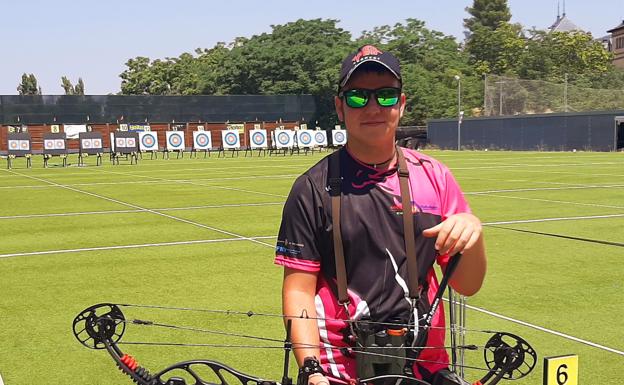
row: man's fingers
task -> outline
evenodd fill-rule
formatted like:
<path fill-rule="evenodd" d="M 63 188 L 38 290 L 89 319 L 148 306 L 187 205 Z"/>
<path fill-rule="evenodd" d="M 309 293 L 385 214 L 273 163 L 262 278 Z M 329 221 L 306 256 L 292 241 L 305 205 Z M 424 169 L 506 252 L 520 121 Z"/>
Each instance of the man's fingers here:
<path fill-rule="evenodd" d="M 423 230 L 422 235 L 426 237 L 431 238 L 437 235 L 443 225 L 443 223 L 441 223 L 433 227 Z"/>

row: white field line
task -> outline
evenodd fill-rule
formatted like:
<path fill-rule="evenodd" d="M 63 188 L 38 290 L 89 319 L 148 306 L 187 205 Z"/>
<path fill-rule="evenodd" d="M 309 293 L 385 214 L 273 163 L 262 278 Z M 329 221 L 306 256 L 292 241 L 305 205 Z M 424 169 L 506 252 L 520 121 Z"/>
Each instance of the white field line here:
<path fill-rule="evenodd" d="M 503 225 L 512 224 L 535 223 L 539 223 L 555 221 L 581 220 L 596 219 L 616 218 L 620 217 L 624 217 L 624 214 L 613 214 L 609 215 L 582 216 L 570 217 L 548 218 L 537 219 L 519 220 L 508 221 L 488 222 L 483 223 L 484 226 L 491 225 Z"/>
<path fill-rule="evenodd" d="M 0 216 L 0 220 L 7 219 L 21 219 L 36 218 L 59 217 L 73 216 L 90 215 L 122 214 L 125 213 L 134 213 L 149 212 L 149 211 L 137 209 L 133 209 L 131 210 L 108 210 L 84 212 L 58 213 L 40 214 L 17 215 L 9 216 Z M 267 203 L 258 203 L 236 204 L 210 205 L 180 207 L 162 208 L 155 208 L 151 210 L 162 212 L 163 211 L 177 211 L 222 208 L 230 208 L 247 207 L 262 206 L 283 205 L 285 202 L 269 202 Z"/>
<path fill-rule="evenodd" d="M 61 188 L 87 195 L 122 205 L 136 209 L 149 212 L 161 216 L 198 227 L 210 230 L 224 234 L 249 240 L 249 241 L 271 247 L 274 246 L 264 242 L 249 238 L 243 236 L 235 233 L 209 226 L 196 222 L 173 216 L 136 205 L 100 195 L 66 186 L 52 182 L 43 179 L 17 173 L 13 171 L 7 170 L 5 171 L 11 173 L 43 182 L 55 185 Z"/>
<path fill-rule="evenodd" d="M 466 304 L 466 307 L 472 310 L 486 314 L 496 318 L 502 319 L 547 333 L 551 334 L 570 340 L 590 346 L 613 353 L 618 354 L 624 356 L 624 351 L 618 350 L 586 340 L 575 337 L 567 334 L 543 327 L 509 317 L 477 307 Z"/>
<path fill-rule="evenodd" d="M 181 183 L 186 183 L 198 181 L 204 181 L 208 182 L 213 181 L 217 182 L 227 180 L 261 179 L 288 179 L 297 177 L 300 174 L 284 174 L 280 175 L 246 176 L 235 177 L 213 178 L 174 179 L 173 181 Z M 151 181 L 125 181 L 105 182 L 77 183 L 65 184 L 63 185 L 74 187 L 83 187 L 109 185 L 116 186 L 120 185 L 147 184 L 165 184 L 170 183 L 169 180 L 153 180 Z M 41 189 L 54 188 L 57 186 L 49 185 L 15 185 L 13 186 L 0 186 L 0 189 L 17 189 L 24 188 Z M 138 176 L 133 174 L 121 174 L 124 175 Z"/>
<path fill-rule="evenodd" d="M 554 187 L 521 188 L 515 189 L 488 190 L 484 191 L 465 192 L 464 195 L 469 195 L 488 194 L 492 193 L 515 192 L 545 191 L 573 190 L 582 189 L 611 189 L 624 188 L 624 185 L 582 185 L 578 186 Z"/>
<path fill-rule="evenodd" d="M 469 166 L 467 167 L 452 167 L 452 170 L 469 170 L 492 169 L 522 168 L 528 167 L 527 168 L 541 167 L 539 168 L 552 167 L 592 167 L 598 165 L 621 165 L 621 162 L 583 162 L 579 163 L 544 163 L 546 164 L 538 163 L 515 163 L 500 165 Z"/>
<path fill-rule="evenodd" d="M 607 205 L 587 203 L 574 202 L 568 201 L 554 200 L 534 198 L 530 198 L 522 197 L 501 195 L 497 194 L 485 193 L 473 193 L 465 195 L 486 196 L 499 198 L 512 199 L 525 200 L 532 201 L 536 201 L 550 203 L 560 203 L 568 205 L 574 205 L 596 207 L 607 208 L 624 209 L 624 206 Z"/>
<path fill-rule="evenodd" d="M 142 175 L 129 173 L 125 173 L 103 170 L 104 172 L 116 174 L 138 178 L 146 178 L 159 181 L 177 184 L 184 184 L 188 185 L 204 187 L 227 190 L 259 195 L 283 198 L 287 198 L 287 195 L 275 194 L 237 188 L 221 186 L 210 184 L 197 183 L 193 181 L 183 181 Z"/>
<path fill-rule="evenodd" d="M 87 248 L 67 249 L 54 250 L 30 252 L 0 254 L 0 258 L 20 257 L 55 254 L 74 253 L 97 251 L 144 248 L 149 247 L 155 247 L 174 246 L 200 244 L 215 243 L 230 242 L 265 239 L 275 239 L 275 236 L 256 236 L 256 237 L 212 239 L 197 240 L 154 243 L 126 245 L 113 246 L 91 247 Z M 264 245 L 268 245 L 263 242 L 258 242 Z"/>

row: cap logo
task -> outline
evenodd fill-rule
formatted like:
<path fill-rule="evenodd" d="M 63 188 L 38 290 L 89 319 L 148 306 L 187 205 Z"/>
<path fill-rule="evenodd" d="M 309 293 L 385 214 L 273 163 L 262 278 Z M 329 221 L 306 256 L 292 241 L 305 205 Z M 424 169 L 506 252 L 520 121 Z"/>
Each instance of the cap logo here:
<path fill-rule="evenodd" d="M 376 46 L 370 45 L 365 45 L 367 46 L 363 46 L 353 58 L 352 60 L 354 64 L 355 63 L 359 62 L 363 58 L 369 56 L 376 56 L 381 54 L 384 53 L 375 47 Z"/>

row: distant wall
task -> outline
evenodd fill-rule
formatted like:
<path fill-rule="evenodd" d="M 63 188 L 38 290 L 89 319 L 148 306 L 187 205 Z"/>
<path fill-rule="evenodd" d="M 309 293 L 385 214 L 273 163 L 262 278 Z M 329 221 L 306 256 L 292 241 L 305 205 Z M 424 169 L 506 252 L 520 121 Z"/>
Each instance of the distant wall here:
<path fill-rule="evenodd" d="M 560 151 L 580 150 L 603 151 L 615 151 L 617 147 L 617 129 L 615 120 L 617 116 L 624 116 L 624 111 L 606 111 L 599 112 L 512 116 L 504 117 L 472 118 L 464 119 L 461 125 L 461 147 L 465 149 L 537 150 Z M 457 120 L 430 120 L 427 125 L 427 137 L 429 144 L 444 149 L 457 149 L 458 139 L 458 127 Z"/>
<path fill-rule="evenodd" d="M 116 123 L 122 119 L 127 123 L 160 122 L 214 122 L 277 121 L 281 119 L 285 121 L 310 121 L 314 116 L 317 109 L 312 95 L 237 95 L 215 96 L 210 95 L 192 96 L 124 96 L 116 95 L 102 96 L 86 95 L 82 96 L 70 95 L 32 95 L 26 96 L 6 95 L 0 97 L 0 124 L 22 124 L 87 123 L 87 119 L 92 123 Z"/>

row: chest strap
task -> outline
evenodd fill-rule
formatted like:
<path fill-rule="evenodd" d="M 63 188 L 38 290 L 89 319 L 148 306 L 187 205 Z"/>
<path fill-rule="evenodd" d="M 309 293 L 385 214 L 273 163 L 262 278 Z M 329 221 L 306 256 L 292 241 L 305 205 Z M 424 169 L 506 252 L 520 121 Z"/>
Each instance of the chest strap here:
<path fill-rule="evenodd" d="M 334 252 L 335 256 L 338 302 L 346 308 L 350 301 L 348 295 L 346 269 L 340 223 L 341 199 L 341 188 L 342 180 L 340 170 L 340 150 L 329 157 L 329 191 L 331 198 Z M 415 242 L 413 212 L 409 186 L 409 173 L 406 160 L 401 148 L 397 146 L 396 151 L 398 158 L 398 173 L 400 185 L 403 215 L 404 234 L 408 272 L 408 286 L 410 299 L 417 300 L 421 297 L 418 275 L 418 269 Z"/>

